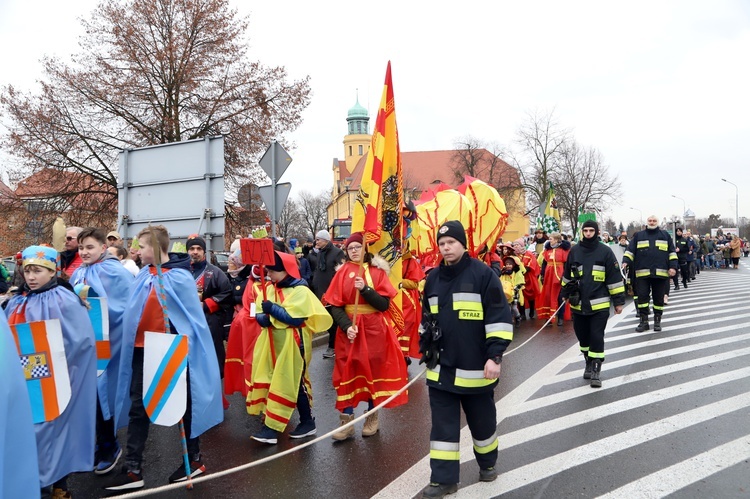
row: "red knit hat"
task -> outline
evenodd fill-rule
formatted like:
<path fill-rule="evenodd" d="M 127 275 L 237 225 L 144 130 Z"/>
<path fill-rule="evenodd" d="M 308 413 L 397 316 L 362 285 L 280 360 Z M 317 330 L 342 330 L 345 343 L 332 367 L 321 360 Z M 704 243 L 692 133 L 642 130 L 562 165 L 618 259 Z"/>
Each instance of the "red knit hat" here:
<path fill-rule="evenodd" d="M 353 234 L 345 241 L 344 248 L 346 248 L 352 243 L 356 243 L 363 244 L 363 237 L 362 233 L 358 232 Z"/>

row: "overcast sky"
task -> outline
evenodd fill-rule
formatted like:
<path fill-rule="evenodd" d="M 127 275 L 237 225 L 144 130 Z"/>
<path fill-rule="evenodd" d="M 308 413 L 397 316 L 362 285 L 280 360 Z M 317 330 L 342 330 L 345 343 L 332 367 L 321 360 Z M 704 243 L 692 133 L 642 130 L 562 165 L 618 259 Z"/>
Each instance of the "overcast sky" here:
<path fill-rule="evenodd" d="M 346 114 L 357 98 L 371 113 L 371 130 L 380 99 L 387 61 L 391 60 L 401 151 L 451 149 L 455 140 L 466 135 L 512 147 L 517 130 L 529 111 L 554 109 L 557 119 L 584 146 L 597 148 L 623 185 L 623 196 L 608 214 L 623 224 L 655 213 L 660 218 L 681 214 L 684 204 L 702 218 L 712 213 L 735 219 L 735 187 L 720 180 L 724 178 L 738 185 L 740 216 L 750 216 L 750 10 L 750 2 L 740 0 L 603 2 L 599 1 L 382 1 L 266 2 L 234 0 L 241 13 L 249 15 L 251 57 L 269 66 L 285 66 L 293 79 L 311 75 L 313 96 L 302 126 L 285 138 L 293 143 L 291 166 L 279 181 L 293 183 L 292 197 L 302 189 L 318 193 L 332 185 L 332 158 L 343 158 L 342 138 L 346 131 Z M 81 31 L 77 18 L 90 14 L 96 0 L 0 0 L 0 81 L 31 89 L 40 72 L 39 58 L 51 53 L 66 58 L 77 49 L 77 38 Z"/>

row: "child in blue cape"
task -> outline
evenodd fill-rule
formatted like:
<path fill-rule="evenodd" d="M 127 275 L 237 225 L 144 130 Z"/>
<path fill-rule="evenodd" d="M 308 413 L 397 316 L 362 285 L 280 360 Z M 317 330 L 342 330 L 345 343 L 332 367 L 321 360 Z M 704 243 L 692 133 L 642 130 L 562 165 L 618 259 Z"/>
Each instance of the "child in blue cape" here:
<path fill-rule="evenodd" d="M 166 332 L 165 315 L 157 293 L 162 294 L 161 281 L 171 333 L 187 336 L 189 347 L 187 373 L 188 386 L 186 411 L 183 417 L 190 465 L 190 476 L 194 477 L 205 472 L 200 452 L 199 435 L 222 421 L 221 384 L 216 353 L 194 280 L 190 271 L 190 261 L 186 253 L 167 253 L 170 241 L 167 229 L 161 225 L 143 229 L 137 236 L 140 248 L 138 253 L 145 268 L 136 276 L 124 315 L 123 333 L 115 410 L 116 428 L 122 425 L 121 416 L 129 406 L 127 448 L 124 468 L 104 489 L 110 491 L 126 491 L 144 487 L 142 461 L 150 423 L 143 402 L 144 332 Z M 188 480 L 182 456 L 175 456 L 178 467 L 169 478 L 170 483 Z M 156 265 L 162 261 L 160 279 Z"/>
<path fill-rule="evenodd" d="M 22 251 L 23 267 L 25 282 L 21 293 L 11 299 L 5 311 L 10 325 L 54 319 L 58 319 L 61 327 L 70 385 L 71 398 L 60 415 L 51 420 L 34 424 L 38 454 L 39 476 L 42 497 L 68 497 L 66 478 L 70 473 L 92 471 L 93 464 L 95 436 L 96 396 L 96 356 L 94 331 L 89 320 L 86 308 L 78 297 L 71 289 L 56 278 L 58 252 L 49 247 L 31 246 Z M 32 406 L 40 402 L 32 399 Z M 59 373 L 54 377 L 59 382 Z"/>
<path fill-rule="evenodd" d="M 82 263 L 72 274 L 70 281 L 77 293 L 83 286 L 89 286 L 97 296 L 106 298 L 108 314 L 110 358 L 105 370 L 97 379 L 96 448 L 94 459 L 94 473 L 100 475 L 108 473 L 114 468 L 123 451 L 117 441 L 114 423 L 114 411 L 122 334 L 123 314 L 127 305 L 131 285 L 134 279 L 130 272 L 124 268 L 118 259 L 107 251 L 107 241 L 102 229 L 88 227 L 82 230 L 78 236 L 79 253 Z"/>

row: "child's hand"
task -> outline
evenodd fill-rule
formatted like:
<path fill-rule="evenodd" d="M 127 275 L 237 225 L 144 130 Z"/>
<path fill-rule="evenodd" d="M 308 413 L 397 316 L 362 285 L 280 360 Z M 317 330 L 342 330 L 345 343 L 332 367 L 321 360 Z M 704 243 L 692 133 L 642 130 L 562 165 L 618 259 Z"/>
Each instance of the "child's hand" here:
<path fill-rule="evenodd" d="M 264 300 L 261 304 L 262 311 L 267 314 L 271 314 L 270 313 L 273 307 L 273 302 L 272 302 L 268 300 Z"/>

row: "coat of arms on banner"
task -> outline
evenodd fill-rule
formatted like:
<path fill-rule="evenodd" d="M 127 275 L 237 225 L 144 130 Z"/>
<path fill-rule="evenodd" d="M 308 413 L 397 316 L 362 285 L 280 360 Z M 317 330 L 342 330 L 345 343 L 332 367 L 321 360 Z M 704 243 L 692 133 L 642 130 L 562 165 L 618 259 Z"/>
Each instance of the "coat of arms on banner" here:
<path fill-rule="evenodd" d="M 54 420 L 66 409 L 71 397 L 71 389 L 61 327 L 58 319 L 10 325 L 12 331 L 25 377 L 31 403 L 33 423 L 37 424 Z"/>
<path fill-rule="evenodd" d="M 187 391 L 186 381 L 188 357 L 188 336 L 149 332 L 145 332 L 144 345 L 143 389 L 143 403 L 150 420 L 155 424 L 166 426 L 172 426 L 180 421 L 186 411 Z"/>

